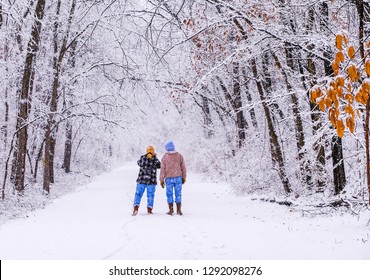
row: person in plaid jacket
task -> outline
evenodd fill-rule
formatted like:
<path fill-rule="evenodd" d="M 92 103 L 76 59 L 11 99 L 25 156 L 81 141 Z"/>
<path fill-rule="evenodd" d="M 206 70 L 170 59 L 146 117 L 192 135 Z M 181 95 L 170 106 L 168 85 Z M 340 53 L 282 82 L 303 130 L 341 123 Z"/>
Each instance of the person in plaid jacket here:
<path fill-rule="evenodd" d="M 148 146 L 146 150 L 146 154 L 141 156 L 137 163 L 140 168 L 137 180 L 136 179 L 137 184 L 136 189 L 134 201 L 134 206 L 133 215 L 135 216 L 138 212 L 139 207 L 141 199 L 146 189 L 147 195 L 147 213 L 152 215 L 152 211 L 154 202 L 154 196 L 156 188 L 157 182 L 157 171 L 161 166 L 160 162 L 157 157 L 153 146 Z"/>

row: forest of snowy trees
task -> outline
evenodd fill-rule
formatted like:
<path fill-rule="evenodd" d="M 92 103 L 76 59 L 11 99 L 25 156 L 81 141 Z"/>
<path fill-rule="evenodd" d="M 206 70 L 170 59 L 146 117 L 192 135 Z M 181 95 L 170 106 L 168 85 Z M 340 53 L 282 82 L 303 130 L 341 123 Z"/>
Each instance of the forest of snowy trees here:
<path fill-rule="evenodd" d="M 174 140 L 191 168 L 214 180 L 227 180 L 237 193 L 267 193 L 295 198 L 316 194 L 335 199 L 346 192 L 345 200 L 365 205 L 369 202 L 369 104 L 366 66 L 370 36 L 370 3 L 363 0 L 250 0 L 17 0 L 0 0 L 0 116 L 1 120 L 0 165 L 2 200 L 27 194 L 29 189 L 38 189 L 41 194 L 53 193 L 53 185 L 60 178 L 74 172 L 96 174 L 121 160 L 139 158 L 148 144 L 155 144 L 160 155 L 166 140 Z M 330 87 L 342 91 L 334 94 Z"/>

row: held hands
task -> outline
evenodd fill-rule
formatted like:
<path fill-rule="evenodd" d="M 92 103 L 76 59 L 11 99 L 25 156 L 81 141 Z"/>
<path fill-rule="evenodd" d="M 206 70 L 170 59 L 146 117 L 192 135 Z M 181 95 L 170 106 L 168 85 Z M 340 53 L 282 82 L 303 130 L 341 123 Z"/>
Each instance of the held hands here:
<path fill-rule="evenodd" d="M 165 186 L 165 185 L 164 181 L 160 181 L 160 184 L 163 189 Z"/>

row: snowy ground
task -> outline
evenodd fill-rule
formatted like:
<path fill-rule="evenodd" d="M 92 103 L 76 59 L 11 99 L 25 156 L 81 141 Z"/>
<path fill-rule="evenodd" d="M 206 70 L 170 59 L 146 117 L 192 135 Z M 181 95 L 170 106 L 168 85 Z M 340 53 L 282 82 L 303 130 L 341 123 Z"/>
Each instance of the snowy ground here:
<path fill-rule="evenodd" d="M 229 192 L 226 185 L 203 182 L 199 176 L 190 173 L 183 189 L 183 216 L 168 216 L 164 189 L 157 187 L 156 196 L 153 215 L 147 215 L 145 210 L 146 202 L 144 196 L 138 216 L 131 216 L 133 198 L 138 167 L 132 162 L 98 177 L 91 183 L 81 187 L 77 191 L 57 199 L 44 209 L 31 212 L 27 218 L 14 219 L 0 226 L 0 259 L 75 259 L 98 260 L 104 259 L 159 260 L 188 260 L 257 259 L 307 260 L 336 259 L 351 260 L 370 259 L 370 227 L 366 226 L 370 213 L 365 211 L 358 217 L 349 214 L 309 217 L 305 216 L 284 206 L 243 197 L 236 197 Z"/>

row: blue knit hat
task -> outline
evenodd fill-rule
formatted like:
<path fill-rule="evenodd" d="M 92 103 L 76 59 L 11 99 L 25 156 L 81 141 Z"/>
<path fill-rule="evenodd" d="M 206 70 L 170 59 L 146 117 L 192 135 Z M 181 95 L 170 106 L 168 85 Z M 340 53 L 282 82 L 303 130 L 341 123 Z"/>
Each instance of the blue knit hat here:
<path fill-rule="evenodd" d="M 175 151 L 175 146 L 173 142 L 171 141 L 170 141 L 165 145 L 166 151 L 170 152 Z"/>

